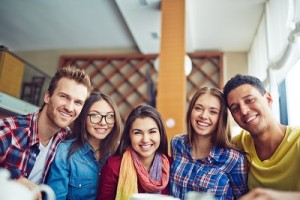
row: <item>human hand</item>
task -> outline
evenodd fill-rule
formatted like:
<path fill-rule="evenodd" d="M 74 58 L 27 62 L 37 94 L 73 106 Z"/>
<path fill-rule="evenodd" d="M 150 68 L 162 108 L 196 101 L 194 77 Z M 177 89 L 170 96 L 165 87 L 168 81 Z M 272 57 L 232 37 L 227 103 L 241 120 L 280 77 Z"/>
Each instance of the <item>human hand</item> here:
<path fill-rule="evenodd" d="M 300 193 L 298 192 L 289 192 L 272 190 L 272 189 L 257 188 L 250 191 L 250 192 L 238 199 L 241 200 L 280 200 L 284 199 L 285 200 L 299 200 L 300 198 Z"/>
<path fill-rule="evenodd" d="M 20 183 L 28 188 L 36 194 L 35 200 L 42 200 L 42 195 L 39 189 L 38 185 L 37 185 L 31 181 L 26 178 L 22 177 L 16 180 L 19 184 Z"/>

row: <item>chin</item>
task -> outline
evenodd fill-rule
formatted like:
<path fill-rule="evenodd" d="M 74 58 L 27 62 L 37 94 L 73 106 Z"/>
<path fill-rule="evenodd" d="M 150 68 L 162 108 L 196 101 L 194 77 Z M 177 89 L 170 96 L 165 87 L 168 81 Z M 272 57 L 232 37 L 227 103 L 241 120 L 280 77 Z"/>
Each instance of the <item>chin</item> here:
<path fill-rule="evenodd" d="M 62 129 L 62 128 L 66 128 L 72 123 L 57 123 L 56 126 Z"/>

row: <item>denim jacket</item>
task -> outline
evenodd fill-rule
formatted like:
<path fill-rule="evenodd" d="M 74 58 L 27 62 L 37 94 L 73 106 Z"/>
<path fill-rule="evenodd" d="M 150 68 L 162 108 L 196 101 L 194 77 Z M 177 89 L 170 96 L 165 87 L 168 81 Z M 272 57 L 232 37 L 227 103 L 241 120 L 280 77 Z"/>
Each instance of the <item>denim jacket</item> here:
<path fill-rule="evenodd" d="M 88 143 L 85 143 L 83 147 L 72 154 L 68 160 L 67 156 L 71 145 L 74 140 L 69 140 L 63 142 L 59 144 L 54 160 L 51 165 L 49 173 L 47 179 L 47 184 L 54 190 L 57 200 L 64 199 L 83 199 L 87 200 L 90 199 L 96 199 L 97 192 L 98 186 L 98 178 L 102 167 L 108 158 L 108 154 L 104 159 L 99 162 L 96 158 L 94 151 Z"/>

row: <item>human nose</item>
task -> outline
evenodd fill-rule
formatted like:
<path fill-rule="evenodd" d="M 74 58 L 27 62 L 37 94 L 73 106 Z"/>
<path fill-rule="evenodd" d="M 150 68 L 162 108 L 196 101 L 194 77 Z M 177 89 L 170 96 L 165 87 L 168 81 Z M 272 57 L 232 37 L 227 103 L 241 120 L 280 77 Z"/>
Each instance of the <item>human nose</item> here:
<path fill-rule="evenodd" d="M 240 107 L 241 112 L 243 115 L 247 115 L 249 111 L 250 110 L 248 105 L 244 104 L 241 104 Z"/>
<path fill-rule="evenodd" d="M 146 133 L 144 134 L 143 135 L 142 141 L 146 143 L 147 142 L 150 140 L 149 134 Z"/>
<path fill-rule="evenodd" d="M 67 102 L 65 106 L 66 110 L 70 111 L 70 112 L 74 110 L 75 106 L 73 102 L 72 101 L 68 101 L 70 102 Z"/>
<path fill-rule="evenodd" d="M 207 117 L 208 112 L 207 114 L 208 111 L 207 110 L 203 110 L 200 114 L 200 117 L 206 119 L 204 118 L 208 118 Z"/>

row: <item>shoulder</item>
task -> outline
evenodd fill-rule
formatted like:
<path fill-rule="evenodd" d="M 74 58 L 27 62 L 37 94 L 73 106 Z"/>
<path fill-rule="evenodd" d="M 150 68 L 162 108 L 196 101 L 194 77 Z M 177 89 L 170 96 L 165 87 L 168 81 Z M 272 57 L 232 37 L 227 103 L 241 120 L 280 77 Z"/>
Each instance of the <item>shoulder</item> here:
<path fill-rule="evenodd" d="M 74 141 L 75 140 L 66 140 L 62 142 L 58 145 L 58 148 L 62 150 L 66 150 L 70 148 L 70 147 Z"/>
<path fill-rule="evenodd" d="M 296 145 L 299 150 L 300 148 L 300 127 L 298 126 L 287 126 L 286 129 L 286 134 L 283 141 L 285 145 L 284 146 L 283 148 L 286 148 L 291 149 L 293 145 L 294 146 L 296 147 Z"/>
<path fill-rule="evenodd" d="M 234 165 L 237 164 L 242 164 L 246 162 L 246 158 L 245 154 L 237 150 L 229 148 L 224 148 L 225 152 L 225 156 L 224 159 L 227 160 L 225 161 Z"/>
<path fill-rule="evenodd" d="M 234 149 L 228 148 L 219 148 L 219 151 L 220 155 L 216 157 L 220 166 L 223 170 L 228 172 L 234 169 L 239 168 L 244 168 L 242 167 L 246 166 L 247 162 L 246 156 L 241 152 Z"/>
<path fill-rule="evenodd" d="M 58 155 L 67 155 L 73 142 L 73 140 L 66 140 L 64 141 L 59 143 L 57 148 L 56 153 Z"/>
<path fill-rule="evenodd" d="M 106 176 L 109 175 L 113 175 L 118 176 L 119 174 L 122 158 L 121 156 L 112 156 L 110 157 L 109 157 L 105 165 L 103 166 L 101 174 L 106 175 Z"/>
<path fill-rule="evenodd" d="M 289 138 L 290 139 L 291 139 L 295 138 L 300 139 L 300 126 L 287 126 L 286 129 L 286 133 Z"/>
<path fill-rule="evenodd" d="M 241 131 L 241 132 L 232 138 L 232 142 L 239 147 L 239 148 L 244 149 L 245 144 L 246 145 L 250 145 L 249 144 L 252 140 L 252 138 L 249 132 L 248 132 L 244 130 Z"/>
<path fill-rule="evenodd" d="M 18 115 L 13 117 L 9 117 L 1 119 L 0 120 L 0 131 L 6 132 L 10 130 L 22 129 L 30 127 L 32 123 L 32 118 L 33 114 L 30 114 L 26 115 Z"/>
<path fill-rule="evenodd" d="M 115 168 L 120 167 L 122 159 L 122 157 L 120 156 L 112 156 L 108 158 L 106 165 L 110 167 L 114 167 Z"/>
<path fill-rule="evenodd" d="M 232 162 L 230 163 L 240 162 L 246 158 L 244 154 L 241 152 L 237 150 L 230 148 L 219 147 L 215 147 L 213 150 L 213 154 L 215 155 L 215 158 L 221 162 Z"/>
<path fill-rule="evenodd" d="M 171 138 L 171 142 L 172 144 L 179 143 L 183 143 L 185 139 L 186 135 L 187 134 L 178 134 L 180 135 L 175 135 L 175 136 Z"/>

